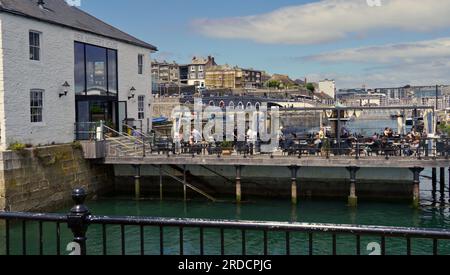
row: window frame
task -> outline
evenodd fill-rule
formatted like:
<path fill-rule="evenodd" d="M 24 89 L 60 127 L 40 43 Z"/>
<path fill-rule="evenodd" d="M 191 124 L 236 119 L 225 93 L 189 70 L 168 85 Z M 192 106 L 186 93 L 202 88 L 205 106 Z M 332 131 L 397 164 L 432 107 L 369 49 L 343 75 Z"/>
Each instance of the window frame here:
<path fill-rule="evenodd" d="M 138 120 L 144 120 L 145 118 L 145 102 L 146 96 L 144 95 L 139 95 L 138 98 L 137 102 L 138 108 Z"/>
<path fill-rule="evenodd" d="M 36 125 L 43 124 L 44 122 L 44 109 L 45 105 L 44 101 L 45 95 L 45 90 L 41 89 L 31 89 L 30 92 L 30 100 L 29 104 L 30 112 L 30 121 L 32 125 Z M 38 102 L 38 104 L 40 100 L 40 105 L 34 106 L 33 105 L 34 102 Z M 33 110 L 40 110 L 40 114 L 36 114 Z M 35 96 L 36 94 L 40 95 L 40 98 Z M 41 120 L 33 118 L 41 118 L 39 119 Z"/>
<path fill-rule="evenodd" d="M 29 60 L 32 61 L 40 62 L 42 59 L 42 32 L 34 30 L 29 30 L 28 35 L 28 40 L 29 56 Z M 38 45 L 32 45 L 31 36 L 32 35 L 37 35 L 38 37 L 37 42 L 38 40 Z M 32 53 L 32 49 L 35 50 L 37 50 L 38 56 L 38 58 L 36 59 L 33 52 L 33 56 Z"/>
<path fill-rule="evenodd" d="M 143 75 L 144 73 L 144 63 L 145 55 L 143 54 L 138 54 L 138 73 L 139 75 Z"/>
<path fill-rule="evenodd" d="M 99 96 L 118 100 L 120 91 L 119 86 L 119 53 L 118 49 L 110 48 L 75 40 L 73 45 L 78 44 L 83 45 L 84 53 L 84 93 L 75 95 L 79 98 L 86 98 L 99 97 L 97 96 L 87 95 L 88 82 L 87 67 L 87 51 L 86 46 L 91 46 L 101 48 L 106 51 L 106 73 L 107 81 L 106 79 L 107 89 L 107 96 Z M 110 93 L 110 69 L 109 51 L 114 51 L 116 56 L 116 64 L 115 73 L 116 77 L 115 81 L 116 89 L 116 93 Z"/>

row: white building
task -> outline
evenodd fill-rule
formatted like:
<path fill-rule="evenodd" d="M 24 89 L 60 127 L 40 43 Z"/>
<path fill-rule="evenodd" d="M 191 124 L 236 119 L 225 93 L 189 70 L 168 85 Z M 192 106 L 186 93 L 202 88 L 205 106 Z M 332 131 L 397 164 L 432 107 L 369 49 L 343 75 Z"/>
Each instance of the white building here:
<path fill-rule="evenodd" d="M 145 130 L 151 125 L 151 53 L 157 50 L 154 46 L 133 37 L 68 4 L 63 0 L 0 0 L 0 122 L 1 132 L 0 149 L 4 149 L 14 142 L 36 145 L 67 143 L 74 141 L 75 124 L 81 125 L 86 122 L 105 121 L 118 130 L 125 119 L 141 120 Z"/>
<path fill-rule="evenodd" d="M 336 98 L 336 84 L 334 80 L 330 80 L 326 79 L 322 81 L 319 81 L 318 85 L 319 87 L 319 93 L 324 93 L 334 99 Z"/>

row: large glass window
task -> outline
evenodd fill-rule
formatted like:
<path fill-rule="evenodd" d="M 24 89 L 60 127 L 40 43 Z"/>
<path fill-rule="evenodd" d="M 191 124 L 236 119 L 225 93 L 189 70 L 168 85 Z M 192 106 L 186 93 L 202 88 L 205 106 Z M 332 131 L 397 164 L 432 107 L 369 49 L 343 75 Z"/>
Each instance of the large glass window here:
<path fill-rule="evenodd" d="M 43 122 L 43 95 L 44 91 L 42 90 L 31 90 L 30 93 L 30 102 L 31 118 L 31 122 L 34 123 L 39 123 Z"/>
<path fill-rule="evenodd" d="M 90 45 L 86 45 L 86 64 L 87 86 L 87 95 L 99 95 L 103 96 L 107 95 L 107 53 L 106 49 Z"/>
<path fill-rule="evenodd" d="M 115 50 L 108 50 L 108 91 L 110 95 L 117 95 L 118 91 L 118 86 L 117 88 L 118 83 L 117 78 L 118 80 L 118 74 L 117 76 L 118 71 L 117 62 L 117 51 Z"/>
<path fill-rule="evenodd" d="M 38 32 L 30 31 L 29 34 L 29 38 L 30 56 L 30 60 L 32 60 L 39 61 L 40 59 L 40 33 Z"/>
<path fill-rule="evenodd" d="M 76 95 L 85 95 L 86 91 L 86 76 L 85 72 L 86 68 L 85 67 L 85 49 L 84 44 L 79 43 L 75 43 L 75 91 Z"/>
<path fill-rule="evenodd" d="M 117 74 L 118 70 L 117 57 L 117 51 L 91 45 L 75 42 L 75 87 L 77 95 L 94 96 L 117 96 L 118 92 L 118 78 Z"/>

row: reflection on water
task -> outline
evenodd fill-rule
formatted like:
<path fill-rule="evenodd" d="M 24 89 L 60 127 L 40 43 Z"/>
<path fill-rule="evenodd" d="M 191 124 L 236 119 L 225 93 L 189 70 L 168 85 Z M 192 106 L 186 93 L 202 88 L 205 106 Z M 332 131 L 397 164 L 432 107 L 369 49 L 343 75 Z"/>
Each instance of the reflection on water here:
<path fill-rule="evenodd" d="M 431 187 L 430 181 L 424 178 L 422 188 L 423 208 L 417 211 L 404 203 L 369 202 L 361 201 L 358 209 L 351 209 L 342 201 L 301 200 L 298 206 L 293 208 L 289 199 L 277 201 L 259 200 L 237 206 L 231 203 L 214 203 L 195 201 L 186 203 L 178 201 L 160 201 L 146 200 L 137 202 L 130 199 L 107 198 L 87 204 L 95 215 L 130 215 L 164 217 L 271 221 L 345 224 L 371 225 L 450 229 L 450 213 L 448 205 L 448 189 L 444 201 L 436 204 L 432 202 Z M 199 229 L 184 229 L 184 254 L 196 255 L 200 254 Z M 160 233 L 158 228 L 145 228 L 145 252 L 152 255 L 160 253 Z M 164 254 L 179 254 L 179 231 L 175 228 L 164 229 Z M 246 238 L 247 254 L 260 256 L 263 252 L 263 233 L 248 231 Z M 225 233 L 225 250 L 227 254 L 238 254 L 242 253 L 241 232 L 230 230 Z M 89 254 L 101 254 L 103 250 L 102 245 L 102 229 L 98 226 L 90 226 L 88 247 Z M 139 228 L 126 226 L 126 250 L 128 254 L 140 254 Z M 120 227 L 111 226 L 107 228 L 108 254 L 121 254 Z M 205 230 L 205 254 L 220 254 L 220 234 L 218 230 Z M 44 224 L 44 254 L 56 254 L 55 233 L 56 227 L 52 224 Z M 269 233 L 269 250 L 271 254 L 280 255 L 285 254 L 285 235 L 281 233 Z M 314 254 L 330 254 L 332 245 L 331 235 L 321 234 L 314 236 Z M 291 234 L 291 250 L 293 254 L 308 254 L 308 240 L 306 234 Z M 38 254 L 38 226 L 30 223 L 27 227 L 27 250 L 29 254 Z M 355 254 L 357 249 L 354 236 L 339 236 L 338 241 L 338 254 Z M 387 252 L 391 254 L 406 254 L 406 241 L 402 239 L 387 239 Z M 12 253 L 21 253 L 22 232 L 20 225 L 14 225 L 12 232 Z M 432 241 L 415 240 L 413 244 L 414 254 L 432 254 Z M 62 238 L 62 253 L 67 254 L 64 250 L 66 244 L 70 242 L 71 233 L 63 227 Z M 380 242 L 376 237 L 362 237 L 362 252 L 367 254 L 365 247 L 372 242 Z M 450 254 L 450 242 L 441 241 L 439 245 L 439 253 Z M 0 254 L 4 253 L 4 238 L 0 243 Z M 426 170 L 424 176 L 431 176 L 431 170 Z"/>

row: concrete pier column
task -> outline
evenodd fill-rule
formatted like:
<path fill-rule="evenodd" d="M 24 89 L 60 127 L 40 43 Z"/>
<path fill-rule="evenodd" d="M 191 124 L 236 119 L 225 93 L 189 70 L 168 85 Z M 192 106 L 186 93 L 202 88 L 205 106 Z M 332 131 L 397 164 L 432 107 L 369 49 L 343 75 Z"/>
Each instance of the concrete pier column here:
<path fill-rule="evenodd" d="M 432 195 L 433 203 L 436 203 L 437 199 L 437 168 L 432 168 Z"/>
<path fill-rule="evenodd" d="M 242 166 L 237 166 L 235 167 L 236 169 L 236 203 L 240 204 L 242 201 L 242 197 L 241 182 L 241 178 Z"/>
<path fill-rule="evenodd" d="M 141 183 L 140 178 L 141 180 L 141 166 L 139 165 L 133 165 L 135 170 L 134 182 L 135 184 L 135 197 L 136 199 L 140 199 L 141 195 Z"/>
<path fill-rule="evenodd" d="M 418 208 L 420 207 L 420 175 L 424 168 L 417 167 L 409 169 L 413 172 L 414 177 L 413 184 L 413 207 Z"/>
<path fill-rule="evenodd" d="M 350 175 L 350 194 L 348 200 L 348 205 L 351 207 L 357 207 L 358 203 L 358 198 L 356 194 L 356 176 L 357 172 L 361 169 L 358 167 L 356 167 L 352 166 L 354 167 L 348 167 L 347 170 L 349 171 Z"/>
<path fill-rule="evenodd" d="M 186 203 L 187 199 L 187 180 L 186 169 L 186 165 L 183 165 L 183 188 L 184 200 Z"/>
<path fill-rule="evenodd" d="M 290 167 L 291 173 L 291 201 L 293 205 L 297 205 L 298 203 L 298 192 L 297 177 L 299 169 L 300 168 L 296 166 L 292 166 Z"/>

